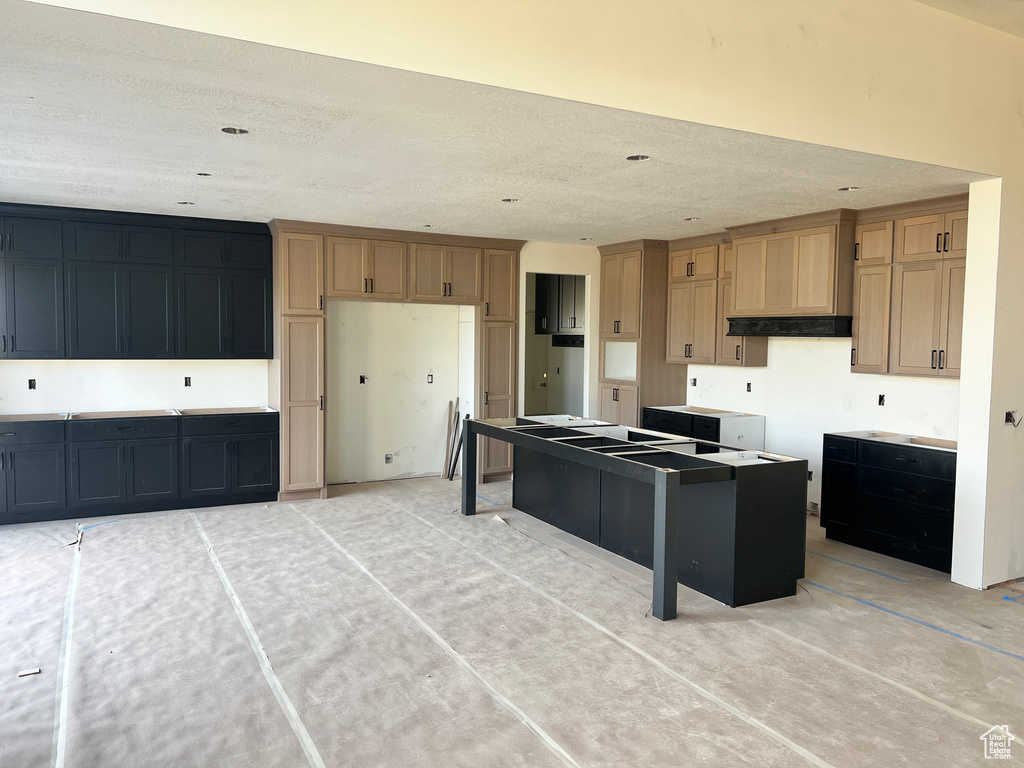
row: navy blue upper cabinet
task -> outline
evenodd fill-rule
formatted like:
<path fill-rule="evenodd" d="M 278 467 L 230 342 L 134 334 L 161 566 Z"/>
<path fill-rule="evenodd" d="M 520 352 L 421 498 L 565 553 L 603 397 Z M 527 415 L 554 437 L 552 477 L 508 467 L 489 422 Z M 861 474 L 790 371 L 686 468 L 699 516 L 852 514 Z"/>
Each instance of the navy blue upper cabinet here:
<path fill-rule="evenodd" d="M 228 295 L 226 323 L 227 339 L 227 356 L 234 358 L 272 358 L 272 280 L 269 272 L 241 272 L 229 271 L 226 276 Z"/>
<path fill-rule="evenodd" d="M 272 254 L 271 239 L 267 236 L 234 234 L 194 230 L 178 230 L 176 245 L 179 263 L 183 265 L 202 266 L 227 266 L 267 270 L 271 268 Z"/>
<path fill-rule="evenodd" d="M 126 261 L 145 263 L 171 263 L 173 254 L 172 230 L 168 228 L 133 226 L 123 226 L 111 223 L 75 221 L 66 221 L 64 225 L 64 253 L 67 258 L 78 260 Z"/>
<path fill-rule="evenodd" d="M 65 357 L 63 268 L 62 261 L 27 258 L 6 258 L 5 263 L 7 338 L 7 357 L 23 359 L 59 359 Z"/>
<path fill-rule="evenodd" d="M 232 266 L 242 268 L 251 268 L 265 270 L 270 270 L 272 265 L 272 242 L 270 238 L 261 236 L 229 235 L 228 240 L 227 263 Z"/>
<path fill-rule="evenodd" d="M 0 256 L 27 258 L 60 259 L 62 250 L 61 222 L 57 220 L 16 217 L 6 217 L 0 219 L 3 238 L 3 244 L 0 248 Z"/>
<path fill-rule="evenodd" d="M 226 276 L 223 270 L 210 270 L 187 268 L 178 268 L 178 346 L 179 356 L 185 358 L 217 358 L 226 356 L 227 340 L 225 331 L 226 309 Z"/>

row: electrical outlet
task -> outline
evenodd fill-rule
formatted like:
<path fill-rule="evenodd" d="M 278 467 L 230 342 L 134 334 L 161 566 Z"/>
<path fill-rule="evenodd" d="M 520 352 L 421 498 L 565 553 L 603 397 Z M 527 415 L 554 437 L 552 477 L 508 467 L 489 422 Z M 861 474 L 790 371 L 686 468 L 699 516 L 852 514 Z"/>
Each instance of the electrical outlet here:
<path fill-rule="evenodd" d="M 190 376 L 186 376 L 185 378 L 184 376 L 184 386 L 187 387 L 191 387 L 191 378 Z"/>
<path fill-rule="evenodd" d="M 883 394 L 879 394 L 878 399 L 878 405 L 880 406 L 884 406 L 885 404 L 885 395 Z"/>
<path fill-rule="evenodd" d="M 1012 425 L 1016 427 L 1020 422 L 1019 412 L 1015 410 L 1011 411 L 1005 411 L 1005 419 L 1004 423 Z"/>
<path fill-rule="evenodd" d="M 690 385 L 692 386 L 696 386 L 697 384 L 697 380 L 695 377 L 690 379 Z"/>
<path fill-rule="evenodd" d="M 28 387 L 31 391 L 36 389 L 36 379 L 28 379 Z"/>
<path fill-rule="evenodd" d="M 811 482 L 813 478 L 813 471 L 808 471 L 808 482 Z"/>
<path fill-rule="evenodd" d="M 433 382 L 433 376 L 432 374 L 428 374 L 427 377 L 427 382 L 428 384 L 432 384 Z"/>
<path fill-rule="evenodd" d="M 366 375 L 359 375 L 359 383 L 361 384 L 365 384 L 367 380 L 367 379 Z"/>
<path fill-rule="evenodd" d="M 746 391 L 748 392 L 752 392 L 751 383 L 748 382 L 746 385 Z"/>
<path fill-rule="evenodd" d="M 385 464 L 389 464 L 393 463 L 393 454 L 387 453 L 389 454 L 385 454 Z"/>

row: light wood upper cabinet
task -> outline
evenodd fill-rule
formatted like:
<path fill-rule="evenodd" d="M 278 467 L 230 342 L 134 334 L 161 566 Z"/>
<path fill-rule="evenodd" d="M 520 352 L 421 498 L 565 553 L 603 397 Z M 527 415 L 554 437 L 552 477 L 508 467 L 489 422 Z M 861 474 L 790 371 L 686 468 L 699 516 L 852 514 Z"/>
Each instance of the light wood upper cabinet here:
<path fill-rule="evenodd" d="M 719 245 L 713 245 L 684 250 L 669 251 L 669 270 L 668 279 L 669 283 L 689 280 L 702 280 L 713 279 L 718 276 Z"/>
<path fill-rule="evenodd" d="M 669 252 L 668 257 L 668 282 L 672 283 L 685 281 L 689 278 L 689 274 L 693 251 L 692 249 L 686 249 L 684 250 L 674 250 Z"/>
<path fill-rule="evenodd" d="M 889 354 L 889 344 L 890 304 L 892 267 L 887 265 L 860 267 L 855 270 L 852 349 L 851 354 L 851 370 L 855 372 L 884 373 L 888 372 Z"/>
<path fill-rule="evenodd" d="M 831 225 L 808 229 L 739 239 L 734 242 L 736 258 L 734 279 L 736 316 L 758 316 L 831 315 L 837 312 L 837 293 L 843 286 L 837 280 L 837 249 L 836 226 Z"/>
<path fill-rule="evenodd" d="M 728 336 L 728 317 L 735 315 L 733 308 L 734 300 L 733 282 L 731 278 L 719 278 L 718 283 L 718 314 L 716 339 L 716 364 L 750 367 L 763 367 L 767 365 L 767 354 L 768 338 L 763 336 L 752 337 Z"/>
<path fill-rule="evenodd" d="M 411 298 L 415 300 L 436 300 L 459 304 L 475 304 L 481 301 L 483 285 L 482 251 L 478 248 L 438 245 L 410 244 L 411 281 L 412 285 Z"/>
<path fill-rule="evenodd" d="M 714 363 L 716 351 L 717 291 L 716 280 L 688 282 L 669 286 L 668 300 L 666 360 L 670 362 L 708 364 Z"/>
<path fill-rule="evenodd" d="M 638 338 L 640 331 L 641 288 L 642 270 L 642 250 L 602 256 L 601 276 L 602 280 L 600 315 L 600 335 L 613 335 L 623 338 Z"/>
<path fill-rule="evenodd" d="M 734 244 L 730 242 L 719 246 L 719 278 L 733 278 L 735 269 L 736 258 Z"/>
<path fill-rule="evenodd" d="M 324 275 L 324 238 L 320 235 L 284 232 L 276 239 L 279 250 L 279 267 L 281 298 L 281 313 L 287 315 L 319 315 L 323 313 Z"/>
<path fill-rule="evenodd" d="M 407 261 L 404 243 L 336 237 L 327 237 L 327 295 L 332 298 L 388 300 L 405 300 L 407 296 Z"/>
<path fill-rule="evenodd" d="M 967 234 L 967 210 L 942 214 L 935 214 L 901 219 L 896 222 L 895 260 L 902 263 L 940 259 L 966 258 Z"/>
<path fill-rule="evenodd" d="M 489 249 L 484 252 L 484 321 L 515 321 L 517 312 L 518 260 L 516 251 L 497 250 Z"/>
<path fill-rule="evenodd" d="M 856 234 L 854 258 L 856 266 L 871 266 L 891 263 L 893 255 L 893 239 L 894 225 L 892 221 L 885 221 L 876 223 L 856 226 Z"/>
<path fill-rule="evenodd" d="M 929 376 L 959 377 L 961 364 L 964 290 L 966 263 L 962 258 L 896 265 L 893 271 L 892 318 L 890 362 L 889 372 Z"/>

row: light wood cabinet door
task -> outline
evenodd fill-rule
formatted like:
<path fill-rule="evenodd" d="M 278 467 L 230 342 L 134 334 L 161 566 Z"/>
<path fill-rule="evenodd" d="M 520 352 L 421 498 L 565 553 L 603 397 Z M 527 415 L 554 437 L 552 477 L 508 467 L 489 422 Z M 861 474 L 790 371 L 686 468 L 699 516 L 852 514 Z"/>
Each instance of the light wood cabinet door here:
<path fill-rule="evenodd" d="M 453 247 L 449 246 L 446 253 L 447 281 L 448 286 L 447 295 L 448 300 L 454 303 L 465 304 L 475 304 L 481 302 L 482 292 L 482 250 L 477 248 Z"/>
<path fill-rule="evenodd" d="M 738 317 L 762 314 L 765 308 L 766 268 L 766 240 L 762 238 L 737 240 L 734 244 L 734 272 L 733 276 L 735 311 Z"/>
<path fill-rule="evenodd" d="M 945 232 L 945 214 L 936 214 L 896 220 L 895 251 L 895 261 L 901 263 L 920 261 L 929 261 L 942 258 L 943 236 Z"/>
<path fill-rule="evenodd" d="M 287 315 L 318 315 L 323 313 L 324 273 L 324 236 L 299 233 L 282 233 L 280 237 L 281 313 Z"/>
<path fill-rule="evenodd" d="M 489 322 L 484 324 L 483 339 L 483 396 L 482 411 L 485 418 L 510 417 L 515 411 L 515 394 L 516 324 L 509 322 Z M 511 445 L 482 437 L 479 451 L 482 475 L 498 474 L 511 471 L 512 456 Z"/>
<path fill-rule="evenodd" d="M 616 385 L 599 383 L 599 420 L 615 424 L 618 424 L 618 403 L 616 399 Z"/>
<path fill-rule="evenodd" d="M 717 285 L 715 279 L 691 284 L 693 288 L 693 317 L 691 325 L 691 346 L 688 362 L 700 364 L 714 364 L 716 357 L 717 298 Z"/>
<path fill-rule="evenodd" d="M 891 328 L 890 373 L 936 376 L 938 368 L 939 334 L 939 317 L 941 309 L 942 277 L 942 261 L 931 261 L 908 264 L 897 264 L 893 270 Z"/>
<path fill-rule="evenodd" d="M 735 250 L 733 243 L 727 243 L 719 246 L 719 277 L 730 278 L 734 276 L 735 265 L 736 261 Z"/>
<path fill-rule="evenodd" d="M 959 378 L 961 371 L 964 295 L 966 271 L 966 259 L 942 261 L 942 298 L 940 314 L 940 357 L 938 363 L 938 375 L 942 377 Z"/>
<path fill-rule="evenodd" d="M 967 252 L 967 243 L 968 213 L 966 210 L 945 214 L 944 249 L 942 258 L 947 259 L 966 258 Z"/>
<path fill-rule="evenodd" d="M 405 244 L 401 242 L 373 241 L 369 244 L 369 296 L 374 299 L 385 300 L 405 300 L 408 294 L 407 287 L 407 262 Z"/>
<path fill-rule="evenodd" d="M 852 346 L 851 353 L 851 370 L 855 372 L 886 373 L 888 369 L 889 326 L 892 267 L 888 265 L 855 268 Z"/>
<path fill-rule="evenodd" d="M 445 247 L 441 245 L 414 244 L 410 244 L 411 299 L 416 300 L 442 300 L 447 296 L 446 274 L 446 256 Z"/>
<path fill-rule="evenodd" d="M 694 249 L 691 261 L 690 277 L 694 280 L 704 280 L 713 279 L 718 276 L 719 245 L 713 245 Z"/>
<path fill-rule="evenodd" d="M 600 336 L 610 336 L 616 334 L 618 328 L 621 302 L 620 286 L 621 282 L 622 263 L 619 255 L 606 255 L 602 257 L 601 272 L 600 329 Z"/>
<path fill-rule="evenodd" d="M 638 251 L 620 255 L 622 265 L 620 287 L 620 321 L 618 331 L 618 335 L 623 338 L 639 338 L 640 332 L 642 263 L 642 253 Z"/>
<path fill-rule="evenodd" d="M 796 233 L 795 293 L 796 301 L 793 307 L 798 314 L 825 315 L 833 313 L 835 309 L 836 227 L 829 226 L 803 231 Z"/>
<path fill-rule="evenodd" d="M 484 317 L 486 321 L 515 321 L 517 312 L 518 255 L 515 251 L 495 250 L 488 249 L 484 253 L 484 279 L 485 285 L 484 302 L 485 300 Z"/>
<path fill-rule="evenodd" d="M 687 250 L 670 251 L 668 257 L 668 282 L 671 283 L 684 281 L 689 278 L 690 267 L 693 253 L 692 249 L 685 249 Z"/>
<path fill-rule="evenodd" d="M 688 362 L 689 345 L 693 334 L 693 300 L 694 286 L 690 283 L 684 282 L 668 286 L 668 294 L 666 346 L 666 361 L 676 363 L 684 363 Z"/>
<path fill-rule="evenodd" d="M 335 237 L 327 237 L 327 293 L 329 297 L 346 299 L 363 298 L 368 290 L 368 278 L 367 269 L 369 262 L 369 244 L 366 240 Z"/>
<path fill-rule="evenodd" d="M 634 386 L 620 386 L 616 386 L 617 392 L 618 404 L 618 416 L 617 423 L 629 427 L 639 427 L 640 422 L 639 393 L 638 387 Z"/>
<path fill-rule="evenodd" d="M 857 226 L 856 230 L 854 260 L 857 266 L 871 266 L 891 263 L 893 255 L 893 244 L 894 222 L 888 221 L 871 224 Z"/>
<path fill-rule="evenodd" d="M 750 367 L 763 367 L 767 365 L 767 355 L 768 337 L 728 336 L 729 327 L 728 320 L 729 316 L 736 316 L 733 307 L 733 282 L 731 278 L 721 278 L 718 283 L 717 319 L 716 330 L 716 364 Z"/>
<path fill-rule="evenodd" d="M 281 426 L 282 430 L 281 451 L 281 491 L 289 491 L 323 488 L 325 484 L 324 437 L 324 339 L 325 319 L 321 317 L 282 317 L 282 355 Z"/>

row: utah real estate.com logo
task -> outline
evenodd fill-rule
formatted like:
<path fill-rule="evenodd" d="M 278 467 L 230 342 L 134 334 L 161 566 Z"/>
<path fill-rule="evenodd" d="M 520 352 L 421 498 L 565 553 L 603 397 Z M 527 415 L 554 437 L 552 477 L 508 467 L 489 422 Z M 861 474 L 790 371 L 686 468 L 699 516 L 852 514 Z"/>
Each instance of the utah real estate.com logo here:
<path fill-rule="evenodd" d="M 987 759 L 1010 759 L 1010 754 L 1011 744 L 1017 738 L 1009 732 L 1008 725 L 1001 725 L 993 727 L 979 738 L 984 742 L 984 757 Z"/>

